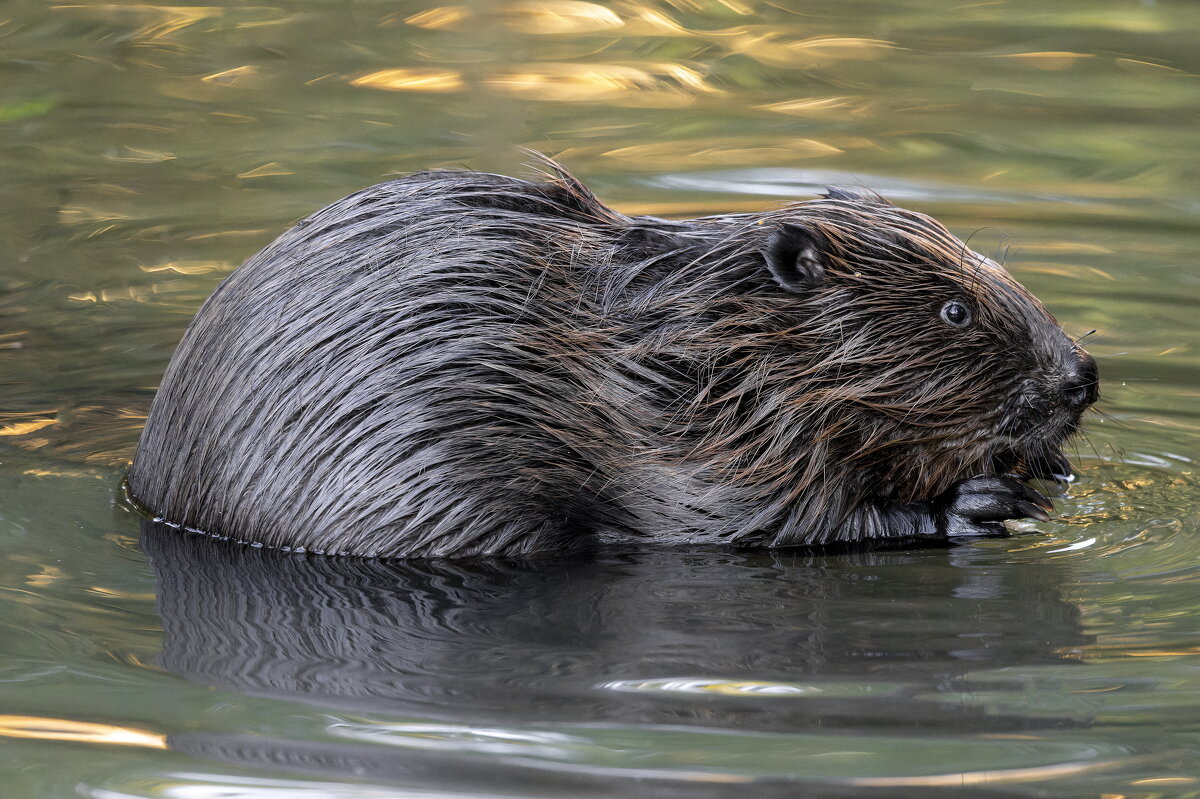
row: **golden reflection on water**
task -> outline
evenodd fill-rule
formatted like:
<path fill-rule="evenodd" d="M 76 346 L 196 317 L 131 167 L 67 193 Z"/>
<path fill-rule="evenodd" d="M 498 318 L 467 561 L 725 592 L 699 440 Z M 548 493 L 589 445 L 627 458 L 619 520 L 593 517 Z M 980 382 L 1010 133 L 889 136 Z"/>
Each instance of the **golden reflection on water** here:
<path fill-rule="evenodd" d="M 522 33 L 543 35 L 550 34 L 578 34 L 612 30 L 623 26 L 624 22 L 617 14 L 605 7 L 592 3 L 575 0 L 525 0 L 508 5 L 503 12 L 507 18 L 505 22 L 510 29 Z"/>
<path fill-rule="evenodd" d="M 626 31 L 627 35 L 670 37 L 686 37 L 694 34 L 688 30 L 664 13 L 652 8 L 643 6 L 630 8 Z"/>
<path fill-rule="evenodd" d="M 54 469 L 45 469 L 35 468 L 22 470 L 22 475 L 35 477 L 50 478 L 86 479 L 103 480 L 107 480 L 108 476 L 103 474 L 78 470 Z"/>
<path fill-rule="evenodd" d="M 1053 241 L 1045 240 L 1021 244 L 1021 251 L 1025 253 L 1046 254 L 1097 254 L 1108 255 L 1114 252 L 1111 248 L 1092 243 L 1077 241 Z M 1103 276 L 1108 279 L 1114 279 L 1108 273 L 1098 270 L 1095 274 Z"/>
<path fill-rule="evenodd" d="M 202 82 L 213 83 L 228 86 L 245 85 L 246 79 L 259 75 L 259 69 L 252 65 L 245 65 L 211 74 L 201 78 Z"/>
<path fill-rule="evenodd" d="M 68 226 L 86 224 L 102 224 L 117 221 L 123 221 L 131 219 L 130 215 L 109 209 L 80 206 L 68 206 L 60 209 L 58 213 L 60 223 Z"/>
<path fill-rule="evenodd" d="M 643 215 L 679 219 L 688 219 L 700 216 L 761 211 L 764 205 L 760 200 L 746 201 L 748 200 L 732 201 L 720 198 L 707 201 L 669 202 L 660 201 L 624 202 L 616 204 L 616 209 L 623 213 L 633 215 Z"/>
<path fill-rule="evenodd" d="M 132 32 L 130 39 L 151 41 L 169 38 L 174 34 L 203 20 L 214 18 L 225 14 L 225 8 L 210 6 L 176 6 L 145 4 L 110 4 L 96 3 L 94 4 L 63 4 L 52 7 L 57 10 L 83 10 L 106 17 L 129 15 L 137 17 L 148 17 L 152 19 Z"/>
<path fill-rule="evenodd" d="M 88 593 L 112 599 L 124 599 L 142 602 L 153 602 L 157 595 L 153 592 L 132 592 L 119 589 L 100 586 L 92 586 L 87 589 Z"/>
<path fill-rule="evenodd" d="M 498 23 L 517 34 L 538 35 L 570 34 L 575 36 L 619 31 L 622 40 L 691 36 L 699 46 L 713 51 L 704 57 L 710 65 L 725 56 L 744 56 L 766 66 L 806 70 L 850 60 L 859 62 L 877 59 L 897 46 L 881 39 L 825 35 L 794 38 L 765 25 L 699 30 L 685 27 L 658 9 L 638 4 L 619 4 L 617 10 L 578 0 L 527 0 L 496 7 L 487 18 L 466 6 L 454 5 L 426 10 L 403 20 L 410 26 L 435 31 L 479 30 Z M 681 108 L 690 105 L 698 95 L 723 95 L 727 88 L 714 82 L 706 66 L 675 60 L 638 59 L 634 62 L 601 62 L 561 57 L 505 67 L 501 63 L 481 74 L 477 81 L 468 81 L 460 70 L 405 65 L 348 78 L 351 86 L 406 92 L 463 92 L 471 82 L 478 82 L 498 93 L 535 101 L 585 102 L 623 107 Z M 764 107 L 781 113 L 803 115 L 845 107 L 844 97 L 817 101 L 803 99 Z M 485 60 L 500 61 L 500 53 L 491 51 Z"/>
<path fill-rule="evenodd" d="M 66 298 L 74 302 L 93 303 L 147 302 L 164 290 L 159 284 L 142 285 L 130 285 L 117 288 L 94 290 L 69 294 Z"/>
<path fill-rule="evenodd" d="M 1040 263 L 1021 258 L 1021 272 L 1048 275 L 1066 279 L 1079 280 L 1079 279 L 1116 281 L 1118 279 L 1108 272 L 1100 268 L 1083 264 Z M 1032 247 L 1021 246 L 1022 253 L 1037 251 Z"/>
<path fill-rule="evenodd" d="M 829 36 L 821 36 L 798 40 L 792 40 L 773 32 L 747 32 L 734 35 L 729 42 L 729 49 L 769 66 L 797 69 L 813 69 L 835 62 L 850 60 L 861 61 L 877 59 L 896 46 L 891 42 L 875 39 Z M 721 41 L 720 34 L 716 34 L 716 41 Z"/>
<path fill-rule="evenodd" d="M 611 105 L 634 107 L 682 107 L 692 103 L 696 94 L 720 94 L 719 90 L 707 85 L 699 73 L 681 64 L 647 64 L 639 65 L 592 63 L 543 63 L 522 65 L 506 73 L 500 73 L 485 79 L 485 84 L 497 92 L 529 100 L 579 102 L 605 102 Z"/>
<path fill-rule="evenodd" d="M 167 749 L 166 736 L 141 729 L 66 719 L 15 715 L 0 715 L 0 737 L 36 740 L 49 740 L 131 746 L 155 749 Z"/>
<path fill-rule="evenodd" d="M 697 95 L 723 95 L 724 91 L 708 83 L 702 73 L 684 64 L 666 62 L 641 64 L 544 62 L 520 65 L 483 77 L 482 84 L 498 93 L 529 100 L 544 101 L 602 103 L 625 107 L 683 107 L 691 104 Z M 458 71 L 435 69 L 398 68 L 379 71 L 351 79 L 349 85 L 390 91 L 436 93 L 467 90 L 466 78 Z"/>
<path fill-rule="evenodd" d="M 1045 71 L 1059 71 L 1067 69 L 1075 65 L 1078 61 L 1094 57 L 1094 54 L 1059 51 L 1061 52 L 1029 52 L 993 55 L 991 58 L 1018 60 L 1023 64 Z"/>
<path fill-rule="evenodd" d="M 351 80 L 349 85 L 394 91 L 437 92 L 450 92 L 460 90 L 465 86 L 460 72 L 433 68 L 396 68 L 374 72 Z"/>
<path fill-rule="evenodd" d="M 44 588 L 60 580 L 64 577 L 64 573 L 60 568 L 46 564 L 40 567 L 38 571 L 27 576 L 24 583 L 31 588 Z"/>
<path fill-rule="evenodd" d="M 193 275 L 230 272 L 236 267 L 234 263 L 227 261 L 173 261 L 155 265 L 140 265 L 139 269 L 144 272 L 149 273 L 170 272 L 185 275 Z"/>
<path fill-rule="evenodd" d="M 269 162 L 253 169 L 238 174 L 236 178 L 245 179 L 290 175 L 294 174 L 293 170 L 286 169 L 276 162 Z"/>
<path fill-rule="evenodd" d="M 862 102 L 850 97 L 841 96 L 839 97 L 813 97 L 766 104 L 757 106 L 759 110 L 801 117 L 837 115 L 852 113 L 860 113 L 868 107 Z"/>
<path fill-rule="evenodd" d="M 426 10 L 405 19 L 405 23 L 412 26 L 433 30 L 459 30 L 470 20 L 471 12 L 466 7 L 459 5 L 445 6 Z"/>
<path fill-rule="evenodd" d="M 1122 57 L 1118 57 L 1113 61 L 1117 66 L 1127 71 L 1137 74 L 1142 74 L 1147 73 L 1151 75 L 1155 75 L 1167 72 L 1182 75 L 1188 74 L 1182 70 L 1163 64 L 1137 59 Z"/>
<path fill-rule="evenodd" d="M 209 232 L 189 236 L 184 240 L 189 241 L 197 241 L 213 239 L 250 237 L 257 237 L 275 233 L 276 231 L 265 228 L 256 228 L 254 229 L 234 229 Z"/>
<path fill-rule="evenodd" d="M 0 426 L 0 436 L 22 436 L 42 429 L 55 424 L 59 421 L 54 418 L 42 418 L 40 419 L 34 419 L 22 422 L 14 422 Z"/>
<path fill-rule="evenodd" d="M 871 146 L 869 141 L 861 139 L 839 140 L 835 143 L 800 137 L 771 137 L 760 140 L 732 137 L 709 137 L 701 141 L 635 144 L 618 147 L 592 146 L 572 147 L 561 155 L 568 159 L 572 154 L 607 160 L 629 168 L 644 168 L 654 170 L 675 169 L 684 170 L 721 166 L 772 165 L 785 158 L 791 160 L 823 157 L 858 148 Z M 770 203 L 760 199 L 751 208 L 761 210 Z"/>
<path fill-rule="evenodd" d="M 103 466 L 127 466 L 136 447 L 137 432 L 144 425 L 146 414 L 143 409 L 113 408 L 96 405 L 81 405 L 77 407 L 39 412 L 34 419 L 10 422 L 0 427 L 0 436 L 10 437 L 6 444 L 28 452 L 43 451 L 55 458 Z M 24 474 L 46 477 L 78 476 L 82 473 L 53 468 L 25 469 Z M 0 419 L 18 417 L 23 414 L 0 414 Z"/>
<path fill-rule="evenodd" d="M 1141 649 L 1136 642 L 1122 642 L 1118 640 L 1107 640 L 1101 643 L 1082 647 L 1086 659 L 1093 662 L 1107 659 L 1136 658 L 1164 658 L 1171 659 L 1189 657 L 1200 655 L 1200 646 L 1182 647 L 1178 649 L 1167 649 L 1151 644 L 1143 644 Z"/>

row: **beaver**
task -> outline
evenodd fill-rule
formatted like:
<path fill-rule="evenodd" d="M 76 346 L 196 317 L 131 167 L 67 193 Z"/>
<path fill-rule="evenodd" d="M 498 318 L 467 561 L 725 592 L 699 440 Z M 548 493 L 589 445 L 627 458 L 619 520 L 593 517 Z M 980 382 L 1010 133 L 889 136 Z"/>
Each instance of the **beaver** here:
<path fill-rule="evenodd" d="M 319 553 L 385 557 L 508 556 L 638 539 L 673 545 L 825 546 L 885 539 L 939 539 L 1006 534 L 1004 519 L 1047 519 L 1053 504 L 1024 480 L 1071 473 L 1061 450 L 1098 394 L 1097 365 L 1002 266 L 970 249 L 939 223 L 863 190 L 828 189 L 822 197 L 770 211 L 677 221 L 617 213 L 549 158 L 537 177 L 527 180 L 470 171 L 425 171 L 359 191 L 302 220 L 224 279 L 195 316 L 165 372 L 128 476 L 129 493 L 153 516 L 179 527 L 256 544 Z"/>

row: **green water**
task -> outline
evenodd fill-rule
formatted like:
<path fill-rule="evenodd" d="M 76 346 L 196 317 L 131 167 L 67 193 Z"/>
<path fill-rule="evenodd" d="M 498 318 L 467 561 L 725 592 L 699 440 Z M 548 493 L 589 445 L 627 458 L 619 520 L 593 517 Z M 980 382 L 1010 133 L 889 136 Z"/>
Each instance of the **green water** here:
<path fill-rule="evenodd" d="M 1182 2 L 742 2 L 477 2 L 441 8 L 401 2 L 175 5 L 14 1 L 0 5 L 0 787 L 3 797 L 898 796 L 1200 797 L 1200 486 L 1200 321 L 1200 7 Z M 941 219 L 981 251 L 1000 255 L 1073 334 L 1083 334 L 1103 373 L 1103 397 L 1073 455 L 1081 477 L 1053 522 L 1026 525 L 1016 536 L 940 549 L 834 556 L 722 552 L 626 552 L 537 564 L 379 564 L 291 559 L 148 531 L 120 498 L 120 481 L 157 381 L 188 318 L 221 277 L 301 215 L 396 172 L 455 165 L 519 174 L 521 146 L 553 153 L 621 211 L 676 216 L 765 208 L 812 195 L 827 183 L 864 185 Z"/>

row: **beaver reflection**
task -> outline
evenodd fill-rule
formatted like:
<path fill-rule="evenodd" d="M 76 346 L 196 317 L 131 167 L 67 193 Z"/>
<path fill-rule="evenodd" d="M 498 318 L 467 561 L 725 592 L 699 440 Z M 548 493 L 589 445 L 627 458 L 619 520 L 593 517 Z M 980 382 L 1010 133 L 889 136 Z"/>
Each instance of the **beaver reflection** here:
<path fill-rule="evenodd" d="M 1025 730 L 1074 721 L 1008 715 L 958 701 L 937 701 L 936 693 L 959 690 L 963 674 L 1007 665 L 1057 662 L 1082 642 L 1077 609 L 1059 596 L 1060 572 L 1052 565 L 972 565 L 970 548 L 817 556 L 812 554 L 655 551 L 610 553 L 541 562 L 383 561 L 306 557 L 225 543 L 146 523 L 142 543 L 159 580 L 159 608 L 166 633 L 161 665 L 191 680 L 248 694 L 422 719 L 492 725 L 556 722 L 676 725 L 764 732 L 804 732 L 839 728 L 880 734 L 918 730 L 939 733 Z M 892 686 L 880 696 L 833 690 L 799 698 L 765 694 L 662 690 L 662 680 L 775 681 L 815 686 L 862 684 Z M 173 740 L 175 747 L 242 759 L 288 759 L 241 742 L 230 750 L 214 739 Z M 369 746 L 356 755 L 354 771 L 392 770 L 396 760 L 363 766 Z"/>

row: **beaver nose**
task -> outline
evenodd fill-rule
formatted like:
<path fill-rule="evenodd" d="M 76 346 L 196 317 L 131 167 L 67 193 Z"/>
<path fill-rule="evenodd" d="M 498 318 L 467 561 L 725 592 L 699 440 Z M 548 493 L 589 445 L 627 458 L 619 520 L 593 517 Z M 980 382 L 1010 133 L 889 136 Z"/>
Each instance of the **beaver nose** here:
<path fill-rule="evenodd" d="M 1095 360 L 1086 353 L 1080 352 L 1065 371 L 1063 382 L 1063 396 L 1070 409 L 1080 412 L 1095 402 L 1098 397 L 1098 370 Z"/>

